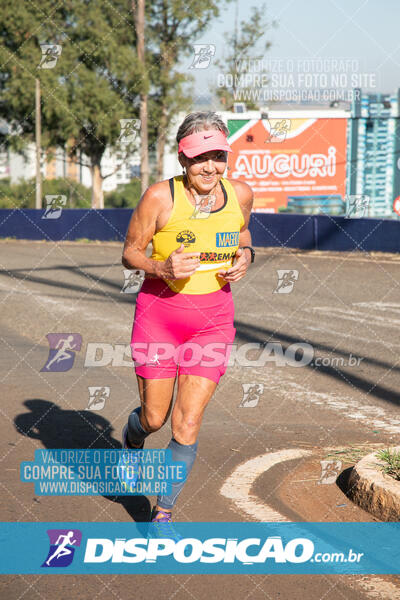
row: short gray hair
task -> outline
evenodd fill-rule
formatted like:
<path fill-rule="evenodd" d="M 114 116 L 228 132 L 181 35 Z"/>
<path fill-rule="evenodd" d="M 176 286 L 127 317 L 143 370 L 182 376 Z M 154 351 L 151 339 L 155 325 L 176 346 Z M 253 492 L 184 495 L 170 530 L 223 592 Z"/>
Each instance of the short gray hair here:
<path fill-rule="evenodd" d="M 204 112 L 194 112 L 187 115 L 179 127 L 176 138 L 178 145 L 181 139 L 191 134 L 206 130 L 216 129 L 222 131 L 227 137 L 229 134 L 229 130 L 221 118 L 217 113 L 210 111 Z"/>

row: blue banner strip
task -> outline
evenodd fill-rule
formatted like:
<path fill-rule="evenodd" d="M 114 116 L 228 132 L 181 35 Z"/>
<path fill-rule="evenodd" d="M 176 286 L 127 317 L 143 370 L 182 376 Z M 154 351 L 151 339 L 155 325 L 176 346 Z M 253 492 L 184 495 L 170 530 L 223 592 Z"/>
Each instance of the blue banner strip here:
<path fill-rule="evenodd" d="M 0 573 L 8 574 L 218 574 L 400 574 L 400 523 L 180 523 L 155 525 L 147 522 L 106 523 L 52 523 L 2 522 L 0 530 Z"/>

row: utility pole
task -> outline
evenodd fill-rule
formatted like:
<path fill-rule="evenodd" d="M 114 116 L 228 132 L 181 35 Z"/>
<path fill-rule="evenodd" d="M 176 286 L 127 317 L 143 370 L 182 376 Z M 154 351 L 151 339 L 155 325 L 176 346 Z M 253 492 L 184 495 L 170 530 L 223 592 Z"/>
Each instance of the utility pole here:
<path fill-rule="evenodd" d="M 35 95 L 35 132 L 36 154 L 36 185 L 35 208 L 40 210 L 42 207 L 42 192 L 41 169 L 41 109 L 40 105 L 41 99 L 40 82 L 39 78 L 36 78 Z"/>
<path fill-rule="evenodd" d="M 140 94 L 140 147 L 141 162 L 140 166 L 141 178 L 141 188 L 142 194 L 147 189 L 149 182 L 149 170 L 148 147 L 148 96 L 146 92 Z M 134 16 L 137 41 L 137 51 L 139 62 L 143 68 L 143 73 L 145 73 L 145 37 L 144 33 L 145 29 L 145 0 L 137 0 L 137 6 L 135 0 L 132 0 L 132 9 Z"/>
<path fill-rule="evenodd" d="M 231 109 L 232 111 L 234 108 L 234 100 L 236 96 L 237 86 L 236 84 L 238 72 L 238 58 L 237 54 L 238 38 L 238 10 L 239 12 L 238 0 L 236 0 L 235 9 L 234 33 L 234 49 L 233 72 L 233 84 L 232 88 L 233 92 L 233 97 Z"/>

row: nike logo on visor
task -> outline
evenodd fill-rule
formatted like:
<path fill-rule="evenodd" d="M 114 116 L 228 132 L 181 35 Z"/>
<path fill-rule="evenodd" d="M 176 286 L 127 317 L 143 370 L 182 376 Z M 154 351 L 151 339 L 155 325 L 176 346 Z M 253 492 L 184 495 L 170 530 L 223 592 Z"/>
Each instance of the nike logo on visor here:
<path fill-rule="evenodd" d="M 208 135 L 210 136 L 204 136 L 204 139 L 208 139 L 214 136 L 212 135 Z"/>

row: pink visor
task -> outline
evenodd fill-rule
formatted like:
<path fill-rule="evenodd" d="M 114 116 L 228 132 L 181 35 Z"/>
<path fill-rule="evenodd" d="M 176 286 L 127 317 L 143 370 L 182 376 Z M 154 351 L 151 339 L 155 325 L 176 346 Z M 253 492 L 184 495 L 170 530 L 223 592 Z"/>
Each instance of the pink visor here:
<path fill-rule="evenodd" d="M 233 152 L 228 143 L 226 136 L 221 130 L 203 130 L 203 131 L 191 134 L 181 139 L 178 148 L 178 152 L 183 152 L 187 158 L 191 158 L 212 150 L 221 150 L 229 152 Z"/>

